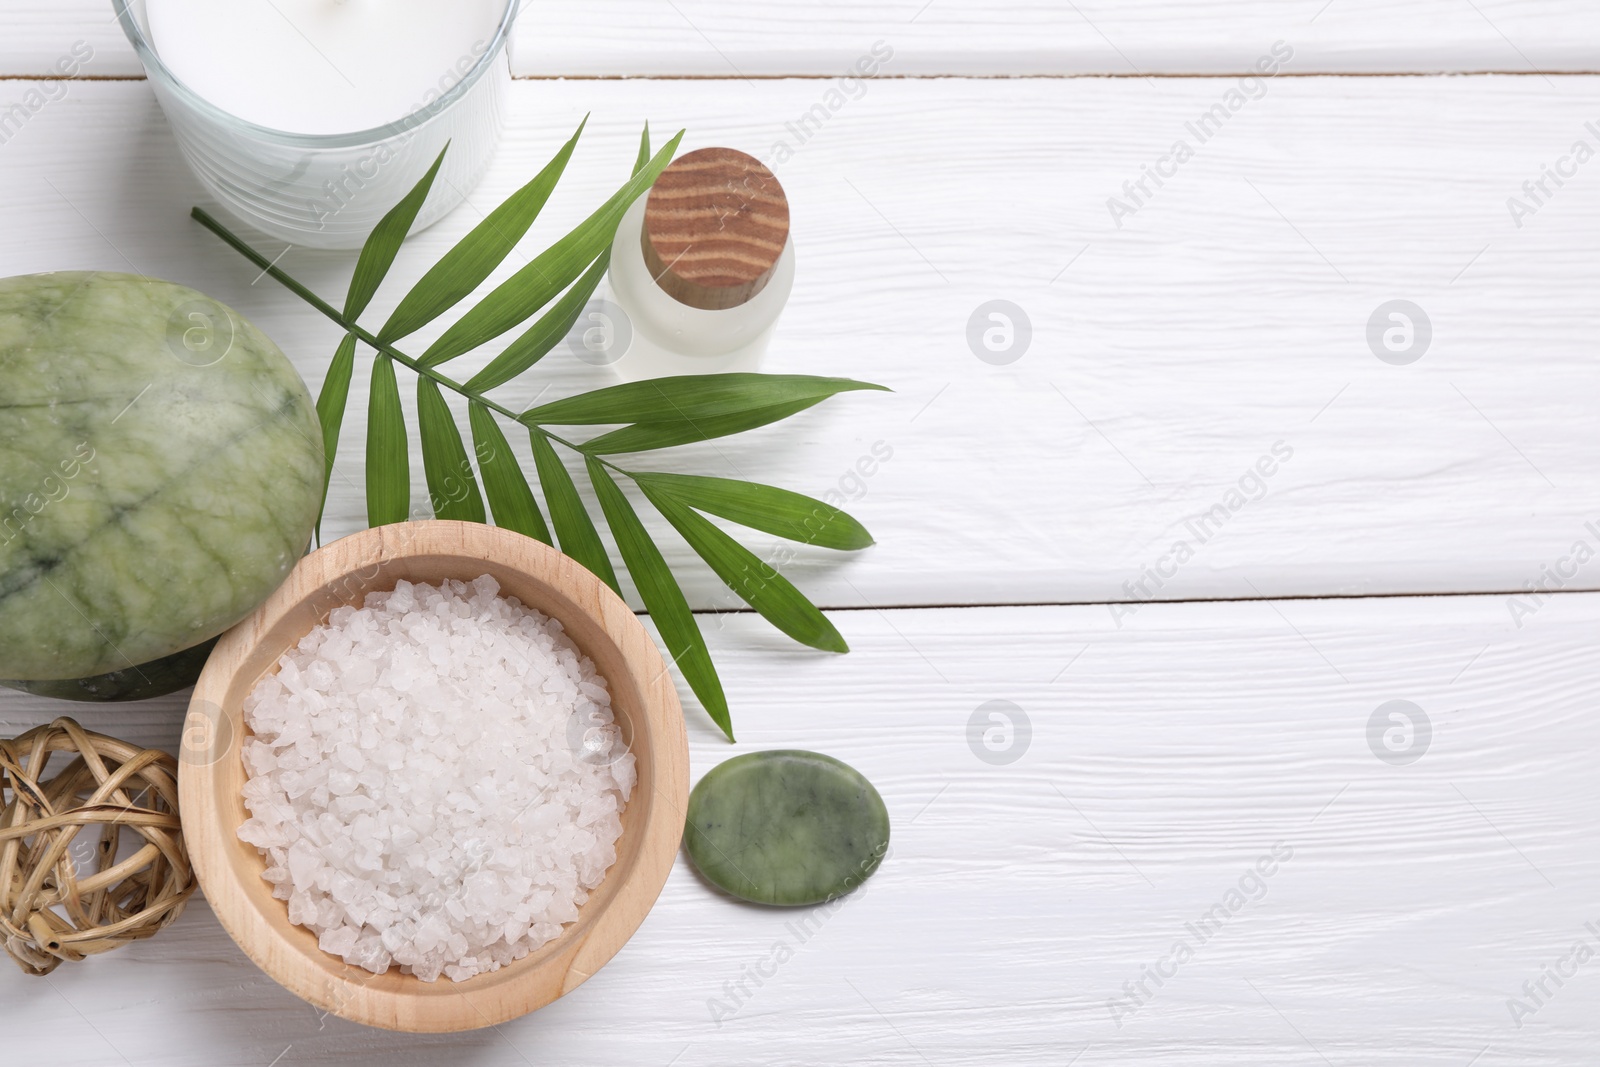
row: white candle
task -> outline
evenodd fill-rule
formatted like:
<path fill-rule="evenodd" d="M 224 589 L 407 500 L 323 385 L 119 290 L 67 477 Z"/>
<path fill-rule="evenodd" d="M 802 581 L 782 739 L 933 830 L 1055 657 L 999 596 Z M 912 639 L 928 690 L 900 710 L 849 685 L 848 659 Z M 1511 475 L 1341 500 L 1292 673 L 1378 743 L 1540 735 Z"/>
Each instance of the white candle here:
<path fill-rule="evenodd" d="M 368 130 L 393 122 L 431 103 L 460 80 L 484 54 L 506 9 L 506 0 L 146 0 L 150 42 L 170 71 L 196 94 L 234 116 L 272 129 L 301 134 L 337 134 Z"/>

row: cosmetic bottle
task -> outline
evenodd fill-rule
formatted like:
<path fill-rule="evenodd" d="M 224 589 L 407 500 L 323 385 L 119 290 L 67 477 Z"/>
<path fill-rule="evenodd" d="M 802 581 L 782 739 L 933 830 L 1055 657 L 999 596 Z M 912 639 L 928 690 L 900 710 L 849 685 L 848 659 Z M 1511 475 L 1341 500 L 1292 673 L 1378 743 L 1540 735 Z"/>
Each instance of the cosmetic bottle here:
<path fill-rule="evenodd" d="M 787 200 L 778 179 L 760 162 L 747 154 L 728 148 L 705 148 L 685 155 L 666 167 L 648 194 L 635 201 L 619 226 L 612 249 L 609 270 L 611 299 L 622 314 L 606 324 L 607 355 L 591 362 L 610 362 L 625 380 L 757 369 L 793 285 L 795 259 Z"/>

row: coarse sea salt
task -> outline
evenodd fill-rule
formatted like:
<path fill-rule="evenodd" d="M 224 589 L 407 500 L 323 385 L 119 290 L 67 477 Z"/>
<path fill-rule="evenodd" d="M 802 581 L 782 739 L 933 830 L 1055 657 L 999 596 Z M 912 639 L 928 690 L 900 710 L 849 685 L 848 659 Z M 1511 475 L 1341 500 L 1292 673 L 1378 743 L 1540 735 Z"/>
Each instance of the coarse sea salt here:
<path fill-rule="evenodd" d="M 244 701 L 244 718 L 254 736 L 243 746 L 245 802 L 251 813 L 237 835 L 263 852 L 274 897 L 287 901 L 290 921 L 316 932 L 321 949 L 377 974 L 393 965 L 428 982 L 443 974 L 457 982 L 522 958 L 561 933 L 615 860 L 621 811 L 635 782 L 635 763 L 614 720 L 605 680 L 566 637 L 559 622 L 499 594 L 498 582 L 486 574 L 470 583 L 446 581 L 439 587 L 400 581 L 392 592 L 369 593 L 362 608 L 341 607 L 286 654 Z"/>

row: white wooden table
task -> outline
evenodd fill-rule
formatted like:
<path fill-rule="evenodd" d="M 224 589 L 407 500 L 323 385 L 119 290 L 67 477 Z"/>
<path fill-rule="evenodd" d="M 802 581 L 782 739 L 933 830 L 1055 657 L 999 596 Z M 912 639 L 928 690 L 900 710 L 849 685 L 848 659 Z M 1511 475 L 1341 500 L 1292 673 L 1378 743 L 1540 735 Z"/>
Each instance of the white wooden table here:
<path fill-rule="evenodd" d="M 1600 9 L 1578 0 L 1136 0 L 818 0 L 601 0 L 532 6 L 519 34 L 513 126 L 488 179 L 459 211 L 406 247 L 395 270 L 407 282 L 535 169 L 586 110 L 595 119 L 534 241 L 560 234 L 615 183 L 641 123 L 690 130 L 686 144 L 768 147 L 877 41 L 894 57 L 779 169 L 795 207 L 801 273 L 768 369 L 858 375 L 898 391 L 840 398 L 776 428 L 662 458 L 663 465 L 845 494 L 880 544 L 850 561 L 804 552 L 789 572 L 834 618 L 856 651 L 840 659 L 800 650 L 757 622 L 683 552 L 674 558 L 712 629 L 742 741 L 733 749 L 691 708 L 694 775 L 737 752 L 800 745 L 843 757 L 877 782 L 894 817 L 894 847 L 878 876 L 800 938 L 787 913 L 730 904 L 679 863 L 654 911 L 620 956 L 571 997 L 500 1029 L 442 1039 L 399 1036 L 323 1017 L 269 981 L 234 947 L 200 898 L 160 937 L 36 980 L 0 970 L 0 1063 L 183 1065 L 680 1064 L 1591 1064 L 1600 1039 L 1600 716 L 1600 560 L 1600 523 L 1598 162 L 1585 162 L 1518 222 L 1506 202 L 1600 129 Z M 134 270 L 201 287 L 262 325 L 316 385 L 337 335 L 186 217 L 205 196 L 186 171 L 136 62 L 99 0 L 0 0 L 0 116 L 80 41 L 94 58 L 0 142 L 0 275 L 59 269 Z M 177 742 L 183 695 L 126 706 L 67 706 L 5 692 L 0 717 L 11 734 L 69 711 L 93 728 L 169 748 Z M 1157 188 L 1125 192 L 1279 40 L 1294 56 Z M 966 342 L 969 316 L 995 298 L 1024 309 L 1032 341 L 1013 363 L 980 361 Z M 1368 344 L 1368 319 L 1401 298 L 1424 310 L 1432 340 L 1414 363 L 1384 362 Z M 1008 701 L 1027 718 L 1001 753 L 969 745 L 969 719 L 988 701 Z M 362 517 L 353 447 L 341 454 L 327 529 L 349 533 Z M 292 250 L 284 264 L 316 290 L 341 291 L 351 257 Z M 1368 722 L 1390 700 L 1412 701 L 1429 723 L 1393 752 Z M 598 384 L 601 371 L 556 357 L 528 380 L 556 395 Z M 1219 505 L 1225 518 L 1198 535 L 1189 520 Z"/>

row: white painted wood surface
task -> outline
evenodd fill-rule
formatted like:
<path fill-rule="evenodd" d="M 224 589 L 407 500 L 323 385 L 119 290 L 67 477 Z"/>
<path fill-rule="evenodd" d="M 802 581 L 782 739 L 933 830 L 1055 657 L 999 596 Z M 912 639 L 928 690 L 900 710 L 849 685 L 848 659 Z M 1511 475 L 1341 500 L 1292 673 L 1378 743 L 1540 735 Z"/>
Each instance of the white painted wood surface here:
<path fill-rule="evenodd" d="M 1515 602 L 1506 595 L 1600 539 L 1600 446 L 1594 435 L 1597 164 L 1584 164 L 1518 228 L 1505 203 L 1582 138 L 1600 148 L 1600 81 L 1589 77 L 1277 78 L 1204 145 L 1185 128 L 1237 84 L 1231 79 L 872 80 L 801 145 L 786 125 L 828 98 L 823 80 L 738 82 L 737 74 L 835 74 L 881 38 L 896 50 L 886 75 L 1237 72 L 1281 38 L 1297 50 L 1288 71 L 1596 70 L 1600 15 L 1578 0 L 1048 3 L 947 0 L 793 6 L 616 0 L 608 4 L 531 7 L 516 54 L 525 75 L 697 74 L 728 80 L 521 82 L 502 155 L 472 202 L 406 248 L 381 306 L 538 166 L 591 107 L 590 132 L 530 248 L 560 233 L 621 178 L 641 119 L 710 142 L 794 150 L 777 168 L 795 204 L 802 269 L 769 369 L 853 374 L 895 386 L 894 396 L 849 396 L 763 433 L 665 457 L 671 469 L 735 474 L 847 497 L 881 544 L 849 562 L 808 552 L 785 569 L 834 615 L 855 652 L 835 658 L 800 650 L 747 615 L 722 615 L 711 627 L 742 741 L 732 749 L 691 709 L 694 776 L 739 751 L 803 745 L 847 759 L 879 784 L 894 818 L 894 851 L 880 873 L 802 941 L 782 914 L 722 901 L 680 862 L 658 907 L 623 953 L 577 994 L 496 1032 L 421 1040 L 323 1019 L 256 971 L 199 901 L 162 937 L 34 981 L 0 976 L 5 1063 L 161 1065 L 626 1063 L 1361 1064 L 1588 1064 L 1600 1037 L 1593 968 L 1552 981 L 1579 941 L 1600 951 L 1593 706 L 1600 593 Z M 278 340 L 315 387 L 335 333 L 185 217 L 200 200 L 144 84 L 76 82 L 0 142 L 0 275 L 51 269 L 135 269 L 198 286 L 239 308 Z M 89 75 L 137 73 L 101 3 L 0 0 L 0 76 L 43 73 L 79 39 L 96 48 Z M 183 696 L 109 709 L 0 693 L 0 728 L 11 734 L 63 713 L 144 744 L 175 745 Z M 1279 440 L 1295 453 L 1162 587 L 1124 588 L 1170 555 L 1190 516 L 1219 502 Z M 1375 307 L 1397 297 L 1420 303 L 1435 328 L 1431 349 L 1410 367 L 1379 362 L 1364 335 Z M 980 362 L 966 346 L 967 317 L 995 297 L 1027 310 L 1033 346 L 1007 367 Z M 1394 767 L 1373 754 L 1368 719 L 1396 698 L 1425 708 L 1434 734 L 1418 762 Z M 1014 701 L 1031 719 L 1031 742 L 1013 764 L 986 764 L 968 744 L 968 720 L 990 700 Z M 519 403 L 598 385 L 603 375 L 560 352 L 503 395 Z M 1197 152 L 1116 227 L 1106 203 L 1181 137 Z M 1276 844 L 1294 852 L 1203 947 L 1185 925 L 1201 922 Z M 361 420 L 348 423 L 328 530 L 357 528 Z M 321 291 L 342 292 L 350 257 L 290 250 L 282 265 Z M 1490 591 L 1503 595 L 1125 605 L 1106 600 Z M 720 610 L 732 599 L 677 551 L 697 606 Z M 1186 936 L 1198 949 L 1159 989 L 1146 975 Z M 1567 590 L 1600 590 L 1600 563 L 1559 579 Z M 0 80 L 0 112 L 27 98 L 28 80 Z M 849 473 L 881 441 L 894 453 L 868 476 Z"/>
<path fill-rule="evenodd" d="M 1510 590 L 1541 578 L 1600 517 L 1600 436 L 1593 432 L 1600 269 L 1587 237 L 1600 223 L 1600 170 L 1582 170 L 1518 230 L 1504 202 L 1581 136 L 1600 99 L 1595 78 L 1335 79 L 1274 80 L 1117 230 L 1106 207 L 1225 89 L 1217 80 L 879 81 L 778 167 L 794 203 L 801 270 L 768 369 L 849 374 L 891 385 L 897 393 L 842 397 L 774 429 L 641 462 L 843 494 L 881 543 L 853 560 L 806 551 L 788 569 L 824 605 L 843 606 Z M 339 336 L 330 325 L 185 216 L 203 196 L 179 158 L 143 83 L 83 83 L 47 105 L 0 150 L 0 202 L 10 205 L 0 275 L 54 269 L 136 270 L 197 286 L 240 309 L 287 350 L 315 389 Z M 781 80 L 732 92 L 721 82 L 643 83 L 516 83 L 514 126 L 488 179 L 468 205 L 408 245 L 370 317 L 376 322 L 445 247 L 536 170 L 590 107 L 590 132 L 528 247 L 541 248 L 621 182 L 645 117 L 658 132 L 688 126 L 691 144 L 771 145 L 819 97 L 817 82 Z M 1431 349 L 1411 367 L 1381 363 L 1365 341 L 1368 316 L 1394 297 L 1418 301 L 1434 322 Z M 993 297 L 1016 301 L 1032 319 L 1032 347 L 1008 367 L 980 362 L 966 342 L 968 316 Z M 360 403 L 351 405 L 326 530 L 339 535 L 363 522 Z M 513 405 L 605 383 L 606 373 L 561 350 L 498 395 Z M 1188 520 L 1223 502 L 1277 442 L 1294 455 L 1202 544 Z M 353 257 L 292 250 L 280 265 L 326 295 L 344 292 Z M 675 547 L 701 608 L 734 603 L 714 577 Z M 1600 588 L 1600 566 L 1567 578 L 1570 588 Z M 750 542 L 763 556 L 779 546 L 757 534 Z M 1176 567 L 1180 539 L 1195 556 Z"/>
<path fill-rule="evenodd" d="M 1592 765 L 1600 734 L 1592 700 L 1600 595 L 1559 596 L 1524 632 L 1511 631 L 1496 597 L 1153 606 L 1120 632 L 1100 607 L 838 613 L 856 652 L 836 659 L 783 648 L 745 618 L 714 635 L 747 750 L 803 744 L 848 759 L 876 782 L 893 816 L 892 852 L 878 874 L 833 913 L 810 913 L 816 933 L 804 942 L 785 925 L 808 913 L 744 907 L 716 896 L 680 860 L 657 907 L 619 956 L 574 995 L 494 1032 L 443 1038 L 401 1037 L 322 1017 L 277 987 L 237 951 L 200 901 L 160 937 L 36 980 L 0 973 L 7 1063 L 61 1062 L 80 1067 L 228 1067 L 440 1064 L 973 1064 L 1105 1064 L 1438 1065 L 1587 1064 L 1600 1037 L 1593 961 L 1516 1028 L 1506 1002 L 1581 941 L 1600 947 L 1600 860 L 1594 846 L 1600 787 Z M 1210 940 L 1118 1027 L 1106 1003 L 1164 959 L 1274 845 L 1293 852 Z M 1409 767 L 1381 763 L 1368 747 L 1367 719 L 1390 699 L 1414 700 L 1432 720 L 1432 745 Z M 1031 719 L 1032 739 L 1015 763 L 990 766 L 968 749 L 967 720 L 981 703 L 1011 700 Z M 177 742 L 181 697 L 120 709 L 82 709 L 85 723 L 149 743 Z M 734 752 L 696 715 L 690 729 L 695 777 Z M 44 722 L 60 705 L 8 698 L 6 719 Z"/>
<path fill-rule="evenodd" d="M 1593 71 L 1600 68 L 1600 11 L 1585 0 L 1065 0 L 829 0 L 800 4 L 763 0 L 600 0 L 579 4 L 526 0 L 513 51 L 518 73 L 533 76 L 702 75 L 716 77 L 842 74 L 877 41 L 886 41 L 896 52 L 888 71 L 903 75 L 1213 74 L 1242 72 L 1277 39 L 1295 45 L 1298 72 L 1374 73 L 1458 71 Z M 42 74 L 77 40 L 96 50 L 90 72 L 103 76 L 140 74 L 138 62 L 112 19 L 109 0 L 3 0 L 0 4 L 0 74 Z"/>

